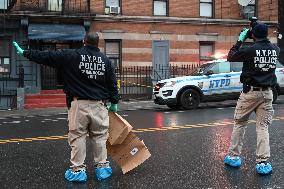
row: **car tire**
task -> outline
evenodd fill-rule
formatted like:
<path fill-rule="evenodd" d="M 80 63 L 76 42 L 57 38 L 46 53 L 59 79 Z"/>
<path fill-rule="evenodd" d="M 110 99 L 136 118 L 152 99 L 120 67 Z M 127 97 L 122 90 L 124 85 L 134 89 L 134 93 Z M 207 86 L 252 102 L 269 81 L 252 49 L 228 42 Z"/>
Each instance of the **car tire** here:
<path fill-rule="evenodd" d="M 273 99 L 272 103 L 275 103 L 278 97 L 278 93 L 276 89 L 277 88 L 273 88 L 272 90 L 273 94 Z"/>
<path fill-rule="evenodd" d="M 200 96 L 198 92 L 196 90 L 192 89 L 188 89 L 186 90 L 181 94 L 180 99 L 180 103 L 183 109 L 189 110 L 190 109 L 194 109 L 198 107 L 200 102 Z"/>
<path fill-rule="evenodd" d="M 174 110 L 176 110 L 180 109 L 180 105 L 176 104 L 177 105 L 169 105 L 167 104 L 168 107 Z"/>

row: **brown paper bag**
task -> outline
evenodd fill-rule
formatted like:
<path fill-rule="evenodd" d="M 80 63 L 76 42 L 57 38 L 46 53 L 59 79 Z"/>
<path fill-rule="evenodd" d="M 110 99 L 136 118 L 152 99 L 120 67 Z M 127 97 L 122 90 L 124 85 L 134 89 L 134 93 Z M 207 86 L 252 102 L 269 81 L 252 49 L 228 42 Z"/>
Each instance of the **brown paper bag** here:
<path fill-rule="evenodd" d="M 130 132 L 126 138 L 121 144 L 115 145 L 110 145 L 108 142 L 107 147 L 108 153 L 112 158 L 122 169 L 123 174 L 124 174 L 135 168 L 141 164 L 148 159 L 151 155 L 149 151 L 142 140 L 141 142 L 138 137 L 132 132 Z"/>
<path fill-rule="evenodd" d="M 113 112 L 109 112 L 109 136 L 108 140 L 111 145 L 120 144 L 124 141 L 127 136 L 132 129 L 132 126 L 124 119 L 119 115 L 118 114 Z"/>

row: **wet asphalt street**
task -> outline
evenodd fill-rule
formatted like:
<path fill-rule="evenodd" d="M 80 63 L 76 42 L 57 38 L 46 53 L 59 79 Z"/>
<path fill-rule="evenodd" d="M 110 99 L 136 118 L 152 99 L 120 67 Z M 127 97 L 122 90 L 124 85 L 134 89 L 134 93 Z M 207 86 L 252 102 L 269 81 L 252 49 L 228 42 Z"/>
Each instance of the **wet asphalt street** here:
<path fill-rule="evenodd" d="M 88 177 L 88 182 L 84 184 L 72 184 L 64 180 L 64 173 L 69 164 L 70 149 L 66 140 L 67 128 L 66 114 L 51 116 L 31 116 L 0 119 L 0 189 L 17 188 L 46 188 L 50 189 L 73 188 L 79 189 L 96 188 L 120 188 L 124 189 L 141 188 L 154 189 L 165 188 L 238 188 L 242 189 L 247 188 L 284 188 L 284 165 L 283 161 L 284 149 L 284 104 L 275 104 L 275 120 L 270 128 L 271 160 L 274 169 L 272 175 L 266 176 L 258 176 L 255 171 L 255 158 L 256 136 L 254 120 L 254 116 L 251 117 L 251 122 L 248 126 L 242 156 L 244 163 L 240 169 L 234 169 L 223 165 L 223 158 L 227 150 L 233 126 L 233 117 L 234 107 L 217 107 L 185 111 L 174 111 L 167 109 L 141 110 L 118 112 L 132 124 L 136 133 L 145 143 L 153 156 L 143 164 L 125 175 L 123 175 L 119 167 L 112 160 L 113 174 L 111 179 L 99 182 L 94 179 L 94 173 L 92 165 L 92 159 L 89 144 L 88 149 L 89 153 L 86 160 Z"/>

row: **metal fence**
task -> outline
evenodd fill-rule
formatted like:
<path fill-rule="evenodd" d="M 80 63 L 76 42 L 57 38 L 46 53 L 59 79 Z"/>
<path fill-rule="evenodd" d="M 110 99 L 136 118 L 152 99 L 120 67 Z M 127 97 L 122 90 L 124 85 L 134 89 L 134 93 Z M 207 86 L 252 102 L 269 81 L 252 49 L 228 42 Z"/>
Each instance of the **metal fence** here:
<path fill-rule="evenodd" d="M 24 70 L 22 65 L 19 66 L 19 71 L 18 78 L 13 78 L 9 75 L 11 74 L 0 74 L 0 109 L 13 109 L 17 107 L 17 88 L 22 87 L 24 87 Z"/>
<path fill-rule="evenodd" d="M 13 10 L 16 11 L 26 11 L 45 12 L 55 12 L 63 14 L 89 14 L 90 12 L 90 0 L 21 0 L 19 1 L 18 1 L 20 6 L 14 8 Z"/>
<path fill-rule="evenodd" d="M 19 84 L 19 79 L 17 78 L 11 78 L 10 75 L 5 75 L 1 74 L 0 77 L 0 109 L 12 109 L 16 107 L 17 88 Z"/>
<path fill-rule="evenodd" d="M 167 66 L 163 65 L 149 66 L 137 66 L 123 67 L 116 70 L 117 78 L 120 88 L 119 94 L 120 94 L 122 99 L 152 99 L 152 93 L 153 87 L 155 83 L 163 79 L 165 79 L 182 76 L 189 75 L 191 74 L 193 69 L 199 66 L 199 63 L 194 65 L 171 65 Z"/>

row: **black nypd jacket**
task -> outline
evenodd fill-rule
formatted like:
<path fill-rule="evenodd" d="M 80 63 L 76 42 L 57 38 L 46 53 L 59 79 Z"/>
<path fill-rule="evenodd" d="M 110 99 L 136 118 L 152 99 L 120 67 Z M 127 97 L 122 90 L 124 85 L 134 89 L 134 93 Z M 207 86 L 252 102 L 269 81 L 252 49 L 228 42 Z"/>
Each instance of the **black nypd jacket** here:
<path fill-rule="evenodd" d="M 68 91 L 68 95 L 84 99 L 101 100 L 105 100 L 109 99 L 112 103 L 117 104 L 119 100 L 118 93 L 117 82 L 115 74 L 115 67 L 105 55 L 98 50 L 100 49 L 93 47 L 86 46 L 79 49 L 67 49 L 55 51 L 48 51 L 26 50 L 24 52 L 24 56 L 30 60 L 40 64 L 42 64 L 58 68 L 62 73 L 62 75 L 65 87 Z"/>
<path fill-rule="evenodd" d="M 276 64 L 279 54 L 279 48 L 271 43 L 268 39 L 267 39 L 257 41 L 249 47 L 244 47 L 240 48 L 242 43 L 238 41 L 230 50 L 228 56 L 228 61 L 233 62 L 243 62 L 242 73 L 240 79 L 242 83 L 253 86 L 269 87 L 275 86 L 277 82 L 277 79 L 275 74 Z"/>

